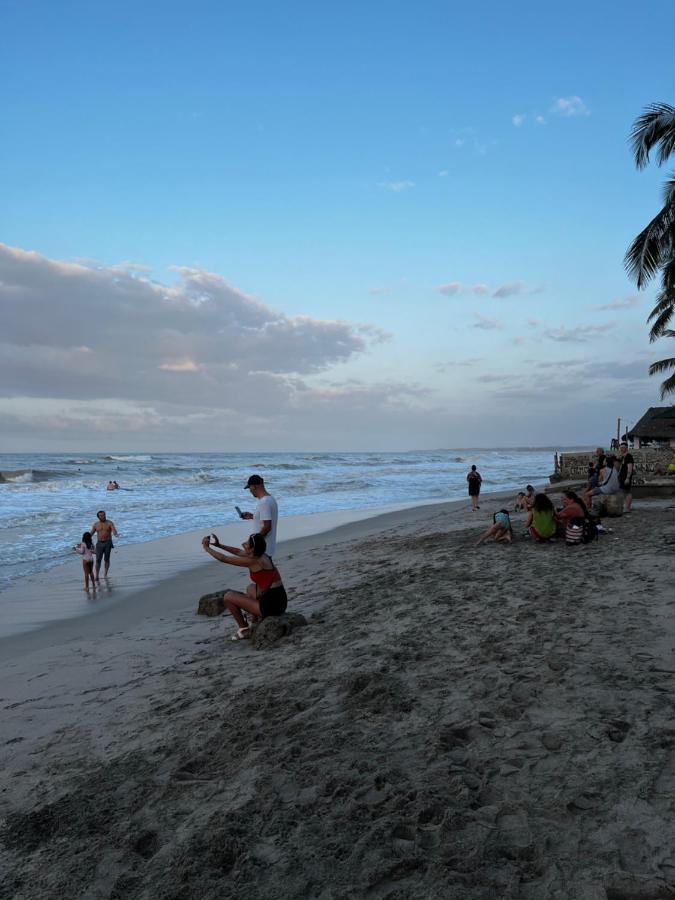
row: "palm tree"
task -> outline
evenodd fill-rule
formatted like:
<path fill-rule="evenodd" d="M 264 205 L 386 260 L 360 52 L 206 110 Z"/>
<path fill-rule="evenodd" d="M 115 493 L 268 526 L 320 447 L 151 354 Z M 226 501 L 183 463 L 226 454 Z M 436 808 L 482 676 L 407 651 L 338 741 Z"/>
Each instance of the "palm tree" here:
<path fill-rule="evenodd" d="M 625 256 L 625 263 L 629 276 L 635 279 L 639 289 L 643 288 L 660 270 L 661 274 L 661 289 L 648 319 L 652 324 L 650 332 L 650 342 L 662 337 L 675 337 L 675 331 L 667 327 L 675 312 L 675 178 L 671 178 L 665 183 L 662 209 L 633 241 Z M 649 162 L 650 152 L 656 148 L 656 162 L 661 166 L 675 151 L 675 107 L 663 103 L 653 104 L 635 121 L 631 135 L 632 147 L 637 168 L 644 168 Z M 675 359 L 665 359 L 653 364 L 649 371 L 651 375 L 675 368 Z M 675 392 L 675 375 L 671 375 L 661 384 L 661 397 Z"/>

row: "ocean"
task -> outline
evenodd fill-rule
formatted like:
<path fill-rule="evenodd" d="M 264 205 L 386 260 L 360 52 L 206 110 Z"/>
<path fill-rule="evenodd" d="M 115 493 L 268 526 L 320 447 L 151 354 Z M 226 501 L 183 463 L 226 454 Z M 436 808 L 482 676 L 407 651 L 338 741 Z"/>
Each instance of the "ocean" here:
<path fill-rule="evenodd" d="M 71 548 L 91 526 L 100 508 L 115 522 L 124 543 L 137 543 L 198 529 L 206 523 L 236 521 L 235 505 L 252 510 L 254 505 L 249 492 L 243 489 L 249 474 L 259 473 L 279 503 L 281 516 L 456 499 L 466 495 L 466 472 L 475 463 L 483 477 L 484 490 L 521 489 L 527 482 L 544 483 L 553 470 L 553 448 L 445 450 L 395 453 L 284 453 L 260 454 L 197 453 L 37 454 L 0 454 L 0 469 L 6 481 L 0 484 L 0 591 L 22 576 L 43 572 L 73 557 Z M 122 490 L 106 492 L 108 480 L 117 480 Z"/>

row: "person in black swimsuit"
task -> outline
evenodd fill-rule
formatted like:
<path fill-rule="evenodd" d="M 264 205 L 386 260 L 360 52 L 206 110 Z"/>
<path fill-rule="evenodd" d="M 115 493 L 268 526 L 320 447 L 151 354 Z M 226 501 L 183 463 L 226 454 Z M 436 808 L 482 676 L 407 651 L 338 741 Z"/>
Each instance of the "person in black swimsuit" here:
<path fill-rule="evenodd" d="M 480 508 L 478 502 L 482 480 L 482 478 L 475 465 L 471 465 L 471 470 L 467 476 L 469 498 L 471 498 L 471 504 L 474 511 Z"/>
<path fill-rule="evenodd" d="M 287 604 L 287 595 L 279 572 L 271 559 L 266 553 L 266 540 L 259 532 L 251 535 L 241 548 L 221 544 L 215 534 L 202 539 L 203 549 L 216 560 L 227 564 L 247 568 L 251 579 L 245 593 L 229 590 L 224 593 L 224 601 L 228 610 L 240 627 L 232 637 L 232 641 L 250 637 L 250 627 L 246 620 L 244 612 L 248 613 L 252 624 L 268 616 L 278 616 L 285 612 Z M 213 550 L 212 545 L 232 555 L 226 556 Z"/>

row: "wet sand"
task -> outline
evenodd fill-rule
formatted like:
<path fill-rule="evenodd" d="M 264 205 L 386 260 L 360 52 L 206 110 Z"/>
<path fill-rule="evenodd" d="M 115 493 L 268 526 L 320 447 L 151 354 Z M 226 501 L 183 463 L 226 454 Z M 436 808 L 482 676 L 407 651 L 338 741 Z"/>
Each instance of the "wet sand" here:
<path fill-rule="evenodd" d="M 673 574 L 674 520 L 668 501 L 640 501 L 632 516 L 612 521 L 613 533 L 586 547 L 540 546 L 519 536 L 514 545 L 473 546 L 496 504 L 483 502 L 480 513 L 444 506 L 412 510 L 287 544 L 279 559 L 294 609 L 310 623 L 267 650 L 229 641 L 231 621 L 194 616 L 198 594 L 223 586 L 238 586 L 242 576 L 212 562 L 103 613 L 60 625 L 47 641 L 44 630 L 3 643 L 2 683 L 0 897 L 5 898 L 327 898 L 554 898 L 558 900 L 660 900 L 675 892 L 675 778 Z"/>

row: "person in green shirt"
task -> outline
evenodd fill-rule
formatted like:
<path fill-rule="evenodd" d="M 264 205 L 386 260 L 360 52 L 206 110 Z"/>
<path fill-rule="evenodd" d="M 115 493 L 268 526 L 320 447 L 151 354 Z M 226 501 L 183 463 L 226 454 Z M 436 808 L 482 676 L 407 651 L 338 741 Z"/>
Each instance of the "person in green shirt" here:
<path fill-rule="evenodd" d="M 533 505 L 528 517 L 526 528 L 529 529 L 531 535 L 539 542 L 545 542 L 553 538 L 556 532 L 556 527 L 555 510 L 553 504 L 547 495 L 543 493 L 539 493 L 535 495 Z"/>

